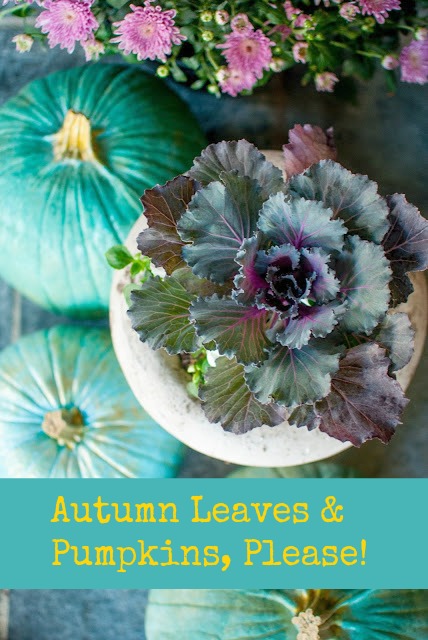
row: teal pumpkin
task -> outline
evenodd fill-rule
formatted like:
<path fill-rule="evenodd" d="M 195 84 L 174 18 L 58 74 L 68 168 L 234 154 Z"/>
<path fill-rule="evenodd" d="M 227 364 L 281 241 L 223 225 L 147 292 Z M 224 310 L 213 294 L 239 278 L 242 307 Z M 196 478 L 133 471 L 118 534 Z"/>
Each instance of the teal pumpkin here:
<path fill-rule="evenodd" d="M 317 462 L 291 467 L 274 468 L 252 467 L 243 467 L 231 473 L 228 477 L 238 479 L 252 478 L 261 479 L 285 479 L 308 478 L 348 478 L 357 477 L 357 473 L 351 468 L 342 466 L 335 463 Z"/>
<path fill-rule="evenodd" d="M 167 477 L 174 476 L 182 457 L 184 447 L 151 419 L 137 402 L 126 382 L 115 356 L 108 331 L 103 329 L 57 326 L 22 338 L 0 353 L 0 477 L 63 478 L 93 477 L 104 478 Z"/>
<path fill-rule="evenodd" d="M 112 246 L 123 242 L 142 209 L 139 200 L 145 189 L 166 181 L 187 170 L 206 143 L 198 124 L 183 101 L 159 79 L 139 69 L 120 65 L 96 64 L 60 72 L 32 82 L 0 108 L 0 210 L 1 220 L 0 249 L 0 275 L 23 294 L 46 309 L 74 316 L 89 317 L 107 313 L 111 273 L 103 254 Z"/>
<path fill-rule="evenodd" d="M 419 590 L 208 590 L 154 590 L 150 592 L 146 618 L 146 640 L 259 640 L 263 638 L 271 640 L 358 640 L 421 640 L 428 638 L 428 591 Z M 305 635 L 303 631 L 305 622 L 310 625 Z"/>

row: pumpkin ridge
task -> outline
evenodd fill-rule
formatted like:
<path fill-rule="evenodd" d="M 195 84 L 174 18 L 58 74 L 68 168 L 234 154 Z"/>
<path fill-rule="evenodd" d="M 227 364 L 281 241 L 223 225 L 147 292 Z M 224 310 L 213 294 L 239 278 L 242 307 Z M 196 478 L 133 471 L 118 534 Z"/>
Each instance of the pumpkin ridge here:
<path fill-rule="evenodd" d="M 96 444 L 93 440 L 85 443 L 86 448 L 93 454 L 105 463 L 109 465 L 116 471 L 126 478 L 135 478 L 136 476 L 131 471 L 127 472 L 124 465 L 114 461 L 109 455 L 103 454 L 100 450 L 96 445 Z"/>

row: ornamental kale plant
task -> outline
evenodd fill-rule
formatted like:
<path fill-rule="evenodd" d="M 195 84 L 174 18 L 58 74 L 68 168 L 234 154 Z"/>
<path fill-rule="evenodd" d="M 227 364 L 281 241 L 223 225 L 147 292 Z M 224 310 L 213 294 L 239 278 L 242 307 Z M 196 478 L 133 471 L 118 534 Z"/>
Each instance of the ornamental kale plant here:
<path fill-rule="evenodd" d="M 222 142 L 208 146 L 187 174 L 145 192 L 142 201 L 149 227 L 138 236 L 138 249 L 168 274 L 164 278 L 153 277 L 131 292 L 130 318 L 141 339 L 154 349 L 164 348 L 170 354 L 191 353 L 203 347 L 221 355 L 205 373 L 199 393 L 208 421 L 221 423 L 224 429 L 239 434 L 262 425 L 276 426 L 286 417 L 292 425 L 319 428 L 331 436 L 358 446 L 371 437 L 389 442 L 407 401 L 394 373 L 409 361 L 413 351 L 413 331 L 406 313 L 386 313 L 408 298 L 413 288 L 407 273 L 428 267 L 428 224 L 402 194 L 381 198 L 376 184 L 363 175 L 355 175 L 336 162 L 332 134 L 308 125 L 295 127 L 290 133 L 290 143 L 284 147 L 284 173 L 270 163 L 249 141 Z"/>
<path fill-rule="evenodd" d="M 205 0 L 138 0 L 133 4 L 125 0 L 6 0 L 0 16 L 11 13 L 24 18 L 24 30 L 12 39 L 18 51 L 27 52 L 32 48 L 34 40 L 46 41 L 50 47 L 58 46 L 73 52 L 76 45 L 83 49 L 87 60 L 97 60 L 103 55 L 121 53 L 129 63 L 145 60 L 158 61 L 157 74 L 162 77 L 170 75 L 178 82 L 189 82 L 194 89 L 205 87 L 214 94 L 226 93 L 232 96 L 251 92 L 255 87 L 265 83 L 272 74 L 296 65 L 304 66 L 303 84 L 313 82 L 317 90 L 331 92 L 342 76 L 358 77 L 367 80 L 380 64 L 384 68 L 389 89 L 394 90 L 398 74 L 402 81 L 423 84 L 428 81 L 428 32 L 426 20 L 426 0 L 407 2 L 403 0 L 280 0 L 225 0 L 216 4 Z"/>

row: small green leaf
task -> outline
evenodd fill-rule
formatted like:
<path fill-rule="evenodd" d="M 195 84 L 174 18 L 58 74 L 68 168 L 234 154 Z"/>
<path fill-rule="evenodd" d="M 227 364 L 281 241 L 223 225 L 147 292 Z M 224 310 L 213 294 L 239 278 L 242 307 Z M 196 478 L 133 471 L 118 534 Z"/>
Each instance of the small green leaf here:
<path fill-rule="evenodd" d="M 199 387 L 193 380 L 187 384 L 187 390 L 190 396 L 198 399 L 199 397 L 198 395 Z"/>
<path fill-rule="evenodd" d="M 188 68 L 193 70 L 197 70 L 199 67 L 199 63 L 196 57 L 182 57 L 180 60 L 182 64 L 183 64 Z"/>
<path fill-rule="evenodd" d="M 140 285 L 136 283 L 130 283 L 126 285 L 125 285 L 123 289 L 123 294 L 125 297 L 126 302 L 128 306 L 128 308 L 131 304 L 131 292 L 140 288 Z"/>
<path fill-rule="evenodd" d="M 115 245 L 108 250 L 105 254 L 108 263 L 112 268 L 120 270 L 125 267 L 133 261 L 133 257 L 126 247 L 123 245 Z"/>
<path fill-rule="evenodd" d="M 176 82 L 178 82 L 182 83 L 187 81 L 187 78 L 185 74 L 175 62 L 172 62 L 170 66 L 171 74 L 173 78 Z"/>
<path fill-rule="evenodd" d="M 199 90 L 200 89 L 206 84 L 206 80 L 204 79 L 198 79 L 191 85 L 191 89 L 195 90 Z"/>
<path fill-rule="evenodd" d="M 128 0 L 107 0 L 107 3 L 111 6 L 116 9 L 120 9 L 122 7 L 126 4 Z"/>
<path fill-rule="evenodd" d="M 134 277 L 140 273 L 144 269 L 142 265 L 138 262 L 133 262 L 130 268 L 130 273 L 131 277 Z"/>

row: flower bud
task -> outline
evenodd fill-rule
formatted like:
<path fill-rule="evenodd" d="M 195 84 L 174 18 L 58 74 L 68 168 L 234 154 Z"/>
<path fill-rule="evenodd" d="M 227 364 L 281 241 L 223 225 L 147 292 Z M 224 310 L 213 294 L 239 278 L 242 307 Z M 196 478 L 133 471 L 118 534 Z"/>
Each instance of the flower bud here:
<path fill-rule="evenodd" d="M 398 67 L 399 63 L 398 59 L 393 56 L 388 54 L 388 55 L 384 56 L 384 57 L 381 62 L 382 67 L 387 70 L 392 70 Z"/>
<path fill-rule="evenodd" d="M 229 14 L 227 11 L 223 10 L 217 10 L 215 13 L 215 22 L 219 25 L 224 25 L 228 23 L 229 19 Z"/>
<path fill-rule="evenodd" d="M 269 66 L 270 70 L 274 72 L 281 72 L 285 67 L 285 63 L 282 59 L 278 58 L 273 58 L 270 63 Z"/>
<path fill-rule="evenodd" d="M 12 42 L 16 45 L 16 50 L 20 53 L 27 52 L 31 50 L 34 40 L 32 37 L 26 34 L 18 34 L 12 38 Z"/>
<path fill-rule="evenodd" d="M 205 23 L 212 21 L 213 15 L 210 11 L 203 11 L 200 16 L 200 20 Z"/>
<path fill-rule="evenodd" d="M 201 37 L 203 41 L 208 42 L 212 41 L 214 37 L 214 33 L 208 30 L 206 30 L 202 32 Z"/>
<path fill-rule="evenodd" d="M 166 77 L 169 75 L 169 71 L 168 67 L 164 65 L 161 65 L 157 68 L 156 73 L 157 75 L 162 78 Z"/>
<path fill-rule="evenodd" d="M 428 39 L 428 29 L 426 28 L 420 27 L 422 28 L 418 28 L 415 32 L 415 39 L 419 41 L 422 41 Z"/>

